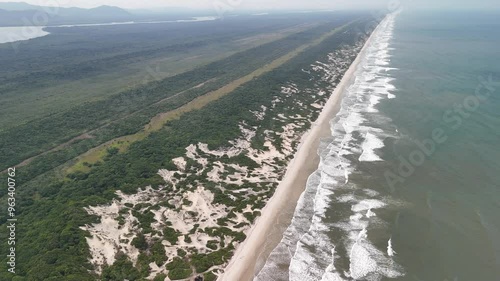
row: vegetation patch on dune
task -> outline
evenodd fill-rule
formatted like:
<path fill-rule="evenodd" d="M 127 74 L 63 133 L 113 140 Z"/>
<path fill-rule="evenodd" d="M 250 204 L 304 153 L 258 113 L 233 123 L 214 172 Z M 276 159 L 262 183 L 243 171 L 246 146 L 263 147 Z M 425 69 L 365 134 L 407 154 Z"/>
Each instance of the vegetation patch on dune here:
<path fill-rule="evenodd" d="M 215 100 L 170 120 L 160 129 L 129 145 L 127 149 L 120 153 L 119 146 L 106 148 L 101 161 L 89 165 L 89 169 L 72 174 L 64 180 L 54 177 L 41 177 L 26 184 L 19 195 L 22 212 L 18 239 L 23 248 L 19 253 L 19 276 L 28 280 L 134 280 L 180 280 L 188 277 L 201 276 L 213 281 L 223 270 L 235 249 L 246 237 L 245 233 L 272 195 L 297 147 L 303 134 L 317 117 L 322 107 L 364 42 L 360 35 L 368 21 L 364 20 L 352 23 L 341 32 L 333 33 L 269 70 L 229 91 Z M 313 32 L 308 38 L 318 39 L 318 34 Z"/>

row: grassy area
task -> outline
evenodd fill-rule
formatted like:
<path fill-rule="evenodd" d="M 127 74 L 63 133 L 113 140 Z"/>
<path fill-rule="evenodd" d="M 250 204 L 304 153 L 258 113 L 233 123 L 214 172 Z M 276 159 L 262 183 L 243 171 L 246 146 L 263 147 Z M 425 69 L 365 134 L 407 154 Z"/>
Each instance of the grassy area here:
<path fill-rule="evenodd" d="M 319 44 L 328 38 L 349 26 L 352 23 L 348 23 L 325 34 L 312 42 L 303 45 L 283 56 L 256 70 L 251 73 L 231 82 L 220 89 L 205 94 L 174 110 L 159 114 L 152 118 L 150 122 L 140 131 L 134 134 L 117 138 L 99 146 L 85 153 L 77 158 L 75 163 L 66 169 L 66 174 L 77 172 L 87 172 L 91 169 L 88 164 L 92 165 L 102 160 L 107 154 L 108 149 L 113 148 L 118 148 L 120 152 L 125 152 L 132 143 L 142 140 L 152 133 L 161 129 L 168 121 L 176 119 L 188 112 L 199 109 L 212 102 L 230 93 L 239 87 L 255 78 L 275 69 L 309 48 Z"/>
<path fill-rule="evenodd" d="M 0 146 L 4 153 L 0 153 L 1 170 L 10 166 L 29 163 L 33 160 L 38 160 L 37 164 L 26 171 L 34 177 L 71 159 L 97 146 L 119 137 L 134 134 L 142 129 L 157 114 L 175 109 L 187 103 L 197 97 L 216 90 L 278 58 L 320 35 L 338 25 L 340 20 L 336 19 L 332 22 L 310 28 L 305 31 L 297 33 L 248 50 L 242 51 L 223 59 L 168 78 L 143 84 L 127 89 L 112 97 L 96 101 L 89 100 L 82 104 L 74 106 L 71 110 L 40 118 L 18 126 L 0 131 Z M 163 100 L 168 99 L 183 91 L 189 91 L 178 98 L 157 104 Z M 83 75 L 77 71 L 69 75 L 69 79 Z M 207 82 L 203 87 L 193 90 L 189 88 Z M 81 138 L 84 135 L 92 135 L 89 137 Z M 117 61 L 114 57 L 110 62 Z M 5 85 L 0 84 L 0 88 Z"/>
<path fill-rule="evenodd" d="M 137 57 L 106 65 L 99 71 L 95 71 L 86 75 L 68 79 L 56 80 L 48 79 L 41 85 L 29 87 L 24 83 L 23 87 L 18 87 L 14 81 L 20 77 L 29 77 L 29 81 L 34 78 L 38 79 L 39 73 L 34 71 L 31 73 L 26 70 L 13 77 L 2 77 L 0 72 L 0 80 L 3 84 L 0 89 L 0 131 L 23 124 L 32 120 L 38 119 L 71 109 L 81 104 L 105 99 L 118 94 L 124 90 L 134 88 L 147 82 L 164 79 L 230 56 L 236 53 L 280 39 L 288 35 L 302 31 L 311 26 L 293 23 L 292 27 L 288 26 L 269 29 L 260 29 L 248 34 L 236 29 L 229 35 L 225 35 L 218 40 L 210 40 L 198 46 L 176 50 L 171 50 L 167 48 L 163 51 L 156 51 L 152 54 L 148 53 L 152 47 L 139 46 L 129 51 Z M 49 72 L 60 67 L 52 67 L 48 61 L 43 63 Z M 78 34 L 66 40 L 82 40 Z M 79 58 L 68 60 L 67 65 L 75 63 Z M 124 56 L 117 51 L 116 55 L 112 53 L 108 56 Z M 73 71 L 80 71 L 77 63 Z M 173 42 L 168 41 L 161 44 L 165 45 Z M 61 42 L 68 45 L 73 42 Z M 0 47 L 0 63 L 2 64 Z M 189 37 L 188 30 L 185 37 Z M 28 106 L 31 110 L 25 110 Z"/>

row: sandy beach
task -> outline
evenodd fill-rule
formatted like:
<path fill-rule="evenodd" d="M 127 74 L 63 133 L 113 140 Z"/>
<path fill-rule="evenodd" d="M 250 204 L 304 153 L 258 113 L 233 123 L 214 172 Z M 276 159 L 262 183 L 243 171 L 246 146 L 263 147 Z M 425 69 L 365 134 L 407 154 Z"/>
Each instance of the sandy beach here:
<path fill-rule="evenodd" d="M 340 108 L 343 94 L 355 77 L 356 70 L 367 47 L 371 41 L 370 37 L 337 86 L 317 119 L 312 125 L 309 131 L 303 135 L 298 149 L 293 159 L 289 164 L 285 175 L 272 197 L 262 211 L 262 215 L 256 221 L 252 228 L 248 231 L 246 240 L 238 246 L 234 255 L 226 268 L 225 273 L 217 280 L 224 281 L 245 281 L 252 280 L 254 276 L 261 267 L 270 253 L 282 238 L 283 233 L 290 222 L 298 200 L 305 189 L 307 179 L 317 168 L 320 160 L 317 152 L 321 139 L 331 136 L 330 122 L 338 112 Z"/>

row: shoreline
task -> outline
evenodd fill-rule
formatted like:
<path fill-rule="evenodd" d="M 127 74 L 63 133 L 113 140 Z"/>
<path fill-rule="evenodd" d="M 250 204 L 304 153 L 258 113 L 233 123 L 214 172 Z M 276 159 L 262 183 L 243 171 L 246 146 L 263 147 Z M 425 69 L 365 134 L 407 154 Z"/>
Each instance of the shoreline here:
<path fill-rule="evenodd" d="M 14 43 L 29 40 L 46 36 L 51 33 L 44 30 L 45 26 L 17 26 L 11 27 L 5 26 L 7 27 L 0 27 L 0 44 Z"/>
<path fill-rule="evenodd" d="M 310 128 L 303 136 L 294 157 L 287 166 L 287 170 L 282 180 L 279 184 L 274 194 L 262 210 L 261 214 L 247 234 L 247 239 L 237 247 L 235 253 L 226 267 L 224 274 L 219 277 L 220 281 L 251 281 L 264 264 L 271 251 L 278 245 L 282 238 L 284 232 L 290 223 L 297 203 L 305 189 L 308 178 L 318 167 L 320 160 L 318 152 L 321 139 L 331 136 L 330 122 L 340 110 L 343 94 L 355 77 L 356 71 L 364 54 L 380 24 L 380 23 L 369 36 L 359 53 L 346 72 L 326 103 L 316 121 L 312 123 Z M 286 216 L 285 223 L 279 224 L 282 215 Z"/>

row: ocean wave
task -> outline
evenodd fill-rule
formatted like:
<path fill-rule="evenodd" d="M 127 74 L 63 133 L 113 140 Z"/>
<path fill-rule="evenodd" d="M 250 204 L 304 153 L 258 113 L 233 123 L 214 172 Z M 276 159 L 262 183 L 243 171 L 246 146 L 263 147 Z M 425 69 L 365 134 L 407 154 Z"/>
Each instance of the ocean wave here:
<path fill-rule="evenodd" d="M 379 193 L 368 188 L 361 188 L 348 178 L 356 171 L 357 161 L 368 162 L 384 160 L 376 153 L 383 146 L 384 130 L 372 125 L 378 111 L 376 106 L 381 100 L 395 98 L 393 80 L 389 72 L 396 69 L 390 67 L 390 43 L 394 26 L 394 15 L 389 15 L 374 32 L 357 69 L 353 83 L 346 91 L 339 113 L 331 122 L 332 138 L 326 149 L 320 153 L 320 163 L 317 171 L 310 177 L 305 191 L 300 200 L 291 223 L 279 245 L 274 249 L 263 268 L 254 280 L 295 280 L 299 281 L 316 280 L 378 280 L 383 277 L 392 278 L 403 275 L 404 270 L 393 260 L 395 253 L 391 238 L 387 236 L 388 245 L 386 250 L 377 249 L 370 241 L 368 229 L 372 224 L 378 224 L 377 211 L 387 206 Z"/>

